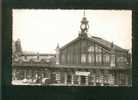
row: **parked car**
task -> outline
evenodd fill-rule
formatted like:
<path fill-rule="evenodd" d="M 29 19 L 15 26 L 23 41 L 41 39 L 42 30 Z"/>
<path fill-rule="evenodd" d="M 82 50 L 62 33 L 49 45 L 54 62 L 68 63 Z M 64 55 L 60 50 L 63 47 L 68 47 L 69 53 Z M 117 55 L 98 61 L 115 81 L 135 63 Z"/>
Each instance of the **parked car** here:
<path fill-rule="evenodd" d="M 42 81 L 42 85 L 46 85 L 51 84 L 51 79 L 47 78 L 43 78 Z"/>
<path fill-rule="evenodd" d="M 28 83 L 28 80 L 26 78 L 21 81 L 24 83 Z"/>

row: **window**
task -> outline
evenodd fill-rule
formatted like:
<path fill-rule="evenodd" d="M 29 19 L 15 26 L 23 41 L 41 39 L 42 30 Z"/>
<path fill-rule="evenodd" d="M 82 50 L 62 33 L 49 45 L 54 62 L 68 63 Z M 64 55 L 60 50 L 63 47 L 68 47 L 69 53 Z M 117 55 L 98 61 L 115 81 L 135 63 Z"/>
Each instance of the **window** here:
<path fill-rule="evenodd" d="M 118 57 L 117 62 L 127 62 L 127 59 L 124 57 Z"/>
<path fill-rule="evenodd" d="M 96 62 L 99 63 L 100 63 L 102 59 L 101 58 L 101 54 L 96 54 Z"/>
<path fill-rule="evenodd" d="M 61 56 L 61 62 L 64 63 L 65 61 L 65 57 L 63 53 Z"/>
<path fill-rule="evenodd" d="M 67 57 L 67 62 L 70 63 L 70 54 L 68 52 Z"/>
<path fill-rule="evenodd" d="M 104 56 L 103 54 L 103 62 L 105 63 L 109 63 L 110 58 L 109 54 L 105 54 Z"/>
<path fill-rule="evenodd" d="M 88 54 L 88 63 L 94 63 L 94 54 Z"/>
<path fill-rule="evenodd" d="M 91 54 L 89 54 L 88 57 L 88 62 L 91 63 L 92 57 L 91 59 Z"/>
<path fill-rule="evenodd" d="M 115 67 L 115 55 L 111 55 L 111 67 Z"/>
<path fill-rule="evenodd" d="M 88 49 L 88 52 L 94 52 L 94 46 L 90 46 Z"/>
<path fill-rule="evenodd" d="M 95 47 L 95 51 L 98 52 L 102 52 L 101 47 L 96 45 Z"/>
<path fill-rule="evenodd" d="M 86 63 L 86 54 L 82 54 L 81 57 L 81 61 L 82 63 Z"/>

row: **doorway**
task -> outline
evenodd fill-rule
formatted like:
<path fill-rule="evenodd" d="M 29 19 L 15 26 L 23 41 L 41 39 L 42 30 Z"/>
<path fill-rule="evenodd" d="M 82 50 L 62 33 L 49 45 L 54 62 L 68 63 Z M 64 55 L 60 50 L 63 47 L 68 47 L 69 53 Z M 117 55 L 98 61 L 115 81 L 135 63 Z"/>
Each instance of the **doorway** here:
<path fill-rule="evenodd" d="M 85 76 L 81 76 L 81 83 L 82 85 L 86 83 L 86 79 Z"/>

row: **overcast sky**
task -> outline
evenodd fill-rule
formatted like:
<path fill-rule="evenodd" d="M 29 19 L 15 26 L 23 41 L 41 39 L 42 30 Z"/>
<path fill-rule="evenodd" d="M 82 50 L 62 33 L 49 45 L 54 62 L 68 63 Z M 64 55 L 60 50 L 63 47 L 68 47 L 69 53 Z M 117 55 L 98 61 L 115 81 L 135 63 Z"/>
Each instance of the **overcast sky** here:
<path fill-rule="evenodd" d="M 58 42 L 61 48 L 63 46 L 67 43 L 78 37 L 78 36 L 80 29 L 80 22 L 83 16 L 83 10 L 59 10 L 61 9 L 53 10 L 40 10 L 42 9 L 37 10 L 31 9 L 32 10 L 26 9 L 14 9 L 13 12 L 13 40 L 17 40 L 19 38 L 21 41 L 22 47 L 24 51 L 29 51 L 43 53 L 54 53 Z M 129 10 L 85 10 L 85 14 L 89 22 L 89 27 L 88 34 L 92 36 L 97 36 L 112 42 L 125 49 L 130 49 L 132 44 L 131 45 L 132 24 L 132 12 Z"/>

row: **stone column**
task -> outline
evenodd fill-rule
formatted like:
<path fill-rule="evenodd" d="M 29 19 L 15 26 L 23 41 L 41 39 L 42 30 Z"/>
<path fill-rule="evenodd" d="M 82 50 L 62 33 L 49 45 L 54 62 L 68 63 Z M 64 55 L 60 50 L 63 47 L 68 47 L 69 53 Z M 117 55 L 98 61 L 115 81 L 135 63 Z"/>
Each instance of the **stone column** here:
<path fill-rule="evenodd" d="M 17 80 L 16 75 L 16 70 L 17 69 L 13 70 L 12 74 L 13 73 L 12 79 L 14 80 Z"/>
<path fill-rule="evenodd" d="M 67 73 L 64 73 L 64 84 L 67 85 Z"/>
<path fill-rule="evenodd" d="M 73 86 L 74 82 L 74 75 L 72 73 L 71 78 L 71 83 Z"/>
<path fill-rule="evenodd" d="M 125 85 L 129 85 L 128 82 L 128 76 L 129 75 L 125 74 Z"/>
<path fill-rule="evenodd" d="M 81 76 L 79 74 L 78 79 L 78 84 L 81 85 Z"/>
<path fill-rule="evenodd" d="M 102 74 L 101 79 L 101 86 L 104 86 L 104 81 L 103 83 L 104 79 L 103 81 L 104 76 Z"/>
<path fill-rule="evenodd" d="M 30 68 L 29 73 L 29 79 L 32 79 L 32 70 Z"/>
<path fill-rule="evenodd" d="M 89 84 L 88 81 L 88 76 L 86 76 L 85 79 L 85 84 L 88 85 Z"/>
<path fill-rule="evenodd" d="M 44 78 L 44 72 L 42 70 L 42 78 Z"/>
<path fill-rule="evenodd" d="M 27 79 L 27 73 L 25 69 L 24 72 L 24 79 Z"/>
<path fill-rule="evenodd" d="M 32 70 L 30 68 L 29 73 L 29 81 L 30 79 L 32 83 L 33 76 L 32 78 Z"/>
<path fill-rule="evenodd" d="M 38 79 L 38 74 L 39 73 L 35 72 L 35 79 Z"/>
<path fill-rule="evenodd" d="M 96 77 L 97 76 L 93 75 L 94 81 L 93 80 L 93 85 L 96 86 Z"/>

